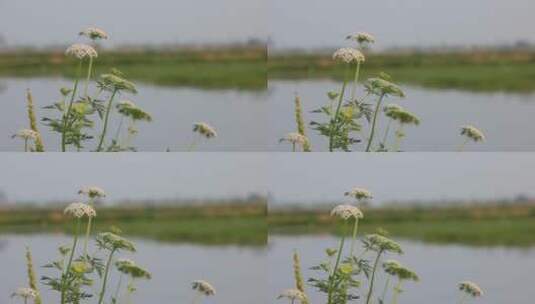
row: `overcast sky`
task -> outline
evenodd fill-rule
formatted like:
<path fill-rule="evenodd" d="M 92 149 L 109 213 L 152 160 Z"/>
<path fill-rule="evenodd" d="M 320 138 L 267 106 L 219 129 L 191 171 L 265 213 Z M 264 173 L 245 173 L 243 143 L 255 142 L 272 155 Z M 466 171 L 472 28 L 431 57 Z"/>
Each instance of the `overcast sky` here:
<path fill-rule="evenodd" d="M 108 200 L 123 199 L 195 198 L 223 198 L 269 192 L 276 202 L 337 203 L 343 200 L 343 192 L 354 186 L 367 188 L 375 194 L 374 202 L 418 200 L 513 198 L 521 194 L 535 196 L 535 153 L 398 153 L 369 154 L 361 153 L 317 153 L 303 154 L 281 153 L 177 153 L 67 154 L 53 153 L 32 155 L 20 153 L 2 153 L 0 159 L 0 188 L 11 201 L 19 200 L 48 201 L 56 199 L 66 200 L 77 199 L 76 192 L 83 185 L 96 185 L 105 189 L 109 194 Z"/>
<path fill-rule="evenodd" d="M 77 198 L 76 192 L 81 186 L 94 185 L 102 187 L 108 194 L 106 200 L 111 201 L 118 199 L 204 198 L 215 198 L 244 197 L 252 193 L 266 193 L 265 188 L 266 184 L 264 176 L 260 173 L 266 170 L 263 154 L 221 153 L 143 153 L 101 154 L 87 153 L 79 154 L 71 153 L 67 154 L 53 153 L 31 155 L 20 153 L 0 153 L 0 188 L 11 201 L 21 200 L 28 201 L 73 200 Z"/>
<path fill-rule="evenodd" d="M 9 45 L 31 45 L 40 46 L 54 44 L 69 44 L 75 41 L 80 30 L 90 26 L 100 27 L 109 32 L 111 38 L 105 45 L 129 43 L 141 44 L 146 43 L 176 43 L 192 42 L 196 43 L 245 41 L 249 38 L 267 38 L 266 9 L 265 0 L 153 0 L 149 1 L 137 0 L 97 0 L 83 1 L 61 0 L 0 0 L 0 34 Z"/>
<path fill-rule="evenodd" d="M 343 193 L 349 189 L 356 186 L 369 189 L 375 196 L 374 202 L 422 200 L 460 199 L 465 200 L 478 199 L 513 198 L 520 194 L 535 196 L 535 153 L 382 153 L 378 154 L 352 153 L 345 154 L 309 153 L 296 156 L 292 155 L 274 154 L 270 156 L 272 164 L 268 179 L 271 183 L 269 188 L 276 202 L 327 203 L 338 203 L 344 200 Z"/>
<path fill-rule="evenodd" d="M 270 0 L 270 20 L 276 20 L 270 23 L 271 37 L 275 46 L 280 48 L 297 47 L 305 48 L 324 47 L 336 47 L 344 44 L 344 37 L 352 32 L 365 31 L 375 34 L 377 40 L 376 48 L 396 46 L 429 46 L 515 43 L 518 40 L 528 40 L 535 43 L 535 19 L 533 15 L 535 8 L 535 1 L 531 0 L 399 0 L 290 0 Z"/>

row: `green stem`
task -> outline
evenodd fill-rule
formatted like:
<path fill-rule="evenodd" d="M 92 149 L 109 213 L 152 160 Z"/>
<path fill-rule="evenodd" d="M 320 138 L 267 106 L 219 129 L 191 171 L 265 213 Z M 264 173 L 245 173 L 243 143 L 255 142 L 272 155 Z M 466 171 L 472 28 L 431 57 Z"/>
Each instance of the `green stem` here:
<path fill-rule="evenodd" d="M 469 138 L 466 138 L 464 142 L 460 145 L 459 146 L 457 150 L 459 152 L 463 152 L 464 150 L 465 145 L 469 142 Z"/>
<path fill-rule="evenodd" d="M 385 281 L 385 286 L 383 290 L 382 296 L 381 297 L 382 303 L 385 303 L 385 300 L 389 285 L 390 285 L 390 276 L 387 276 L 386 283 Z"/>
<path fill-rule="evenodd" d="M 356 91 L 359 78 L 360 68 L 360 62 L 358 62 L 355 70 L 354 79 L 353 85 L 351 93 L 351 102 L 354 102 L 356 97 Z"/>
<path fill-rule="evenodd" d="M 117 287 L 115 293 L 115 302 L 118 303 L 120 289 L 122 284 L 123 274 L 121 273 L 119 278 Z"/>
<path fill-rule="evenodd" d="M 85 80 L 84 96 L 88 97 L 88 89 L 90 78 L 92 74 L 91 72 L 92 72 L 93 61 L 93 57 L 90 57 L 86 81 Z"/>
<path fill-rule="evenodd" d="M 120 131 L 121 131 L 124 120 L 124 116 L 122 114 L 120 122 L 115 135 L 115 139 L 116 143 L 119 143 L 119 139 Z"/>
<path fill-rule="evenodd" d="M 335 280 L 334 282 L 336 272 L 338 268 L 342 253 L 345 240 L 345 236 L 347 231 L 347 223 L 348 222 L 344 221 L 344 225 L 343 232 L 340 242 L 339 248 L 337 254 L 337 256 L 334 267 L 329 278 L 328 299 L 328 304 L 336 304 L 332 302 L 332 296 Z"/>
<path fill-rule="evenodd" d="M 467 296 L 467 294 L 466 293 L 462 293 L 459 300 L 459 304 L 464 304 L 466 300 Z"/>
<path fill-rule="evenodd" d="M 294 143 L 292 143 L 292 152 L 296 152 L 296 144 Z"/>
<path fill-rule="evenodd" d="M 79 218 L 77 219 L 76 219 L 74 235 L 73 241 L 73 245 L 71 250 L 69 259 L 67 265 L 67 267 L 63 270 L 61 286 L 61 304 L 65 304 L 66 298 L 65 299 L 66 288 L 66 284 L 67 274 L 69 273 L 73 259 L 76 249 L 77 245 L 79 232 L 81 227 L 81 219 Z"/>
<path fill-rule="evenodd" d="M 400 149 L 400 147 L 403 135 L 403 124 L 400 123 L 399 127 L 397 131 L 397 135 L 395 145 L 394 143 L 393 151 L 396 152 Z"/>
<path fill-rule="evenodd" d="M 386 143 L 390 129 L 392 121 L 392 118 L 389 118 L 385 132 L 383 137 L 383 141 L 382 142 L 385 147 L 386 147 Z"/>
<path fill-rule="evenodd" d="M 397 304 L 398 300 L 398 297 L 400 293 L 401 289 L 401 285 L 402 281 L 400 279 L 399 281 L 395 288 L 394 287 L 394 291 L 392 299 L 392 304 Z"/>
<path fill-rule="evenodd" d="M 355 218 L 355 221 L 353 229 L 352 240 L 350 250 L 350 258 L 353 258 L 354 249 L 356 241 L 356 237 L 358 229 L 358 218 Z"/>
<path fill-rule="evenodd" d="M 374 283 L 376 271 L 380 258 L 381 255 L 383 251 L 381 250 L 380 249 L 375 260 L 374 265 L 372 272 L 372 275 L 370 280 L 370 284 L 367 296 L 366 303 L 367 304 L 369 304 L 373 293 Z"/>
<path fill-rule="evenodd" d="M 25 144 L 24 145 L 24 152 L 27 152 L 28 150 L 28 139 L 24 139 Z"/>
<path fill-rule="evenodd" d="M 112 94 L 109 100 L 105 116 L 104 125 L 100 138 L 99 144 L 96 151 L 99 152 L 101 151 L 104 140 L 106 134 L 109 117 L 111 110 L 113 100 L 117 92 L 117 89 L 115 89 Z"/>
<path fill-rule="evenodd" d="M 334 144 L 333 139 L 336 125 L 340 111 L 343 100 L 344 95 L 347 82 L 349 68 L 347 67 L 346 67 L 344 79 L 339 98 L 335 115 L 331 122 L 329 138 L 329 151 L 333 153 L 333 148 Z"/>
<path fill-rule="evenodd" d="M 377 122 L 378 113 L 380 110 L 381 104 L 385 94 L 382 94 L 379 99 L 377 103 L 373 119 L 372 123 L 372 127 L 370 133 L 369 140 L 368 138 L 368 143 L 366 148 L 366 152 L 369 152 L 374 138 L 376 124 Z"/>
<path fill-rule="evenodd" d="M 98 304 L 102 304 L 102 303 L 106 289 L 107 279 L 108 279 L 109 269 L 112 259 L 113 255 L 116 250 L 114 247 L 110 253 L 108 260 L 106 264 L 104 277 L 101 289 L 99 296 L 99 299 Z"/>
<path fill-rule="evenodd" d="M 70 114 L 74 100 L 76 96 L 77 89 L 81 72 L 82 65 L 82 61 L 80 60 L 77 70 L 77 72 L 72 93 L 71 94 L 71 98 L 66 113 L 64 113 L 63 118 L 63 122 L 62 137 L 61 144 L 62 152 L 66 152 L 66 138 L 67 120 Z"/>

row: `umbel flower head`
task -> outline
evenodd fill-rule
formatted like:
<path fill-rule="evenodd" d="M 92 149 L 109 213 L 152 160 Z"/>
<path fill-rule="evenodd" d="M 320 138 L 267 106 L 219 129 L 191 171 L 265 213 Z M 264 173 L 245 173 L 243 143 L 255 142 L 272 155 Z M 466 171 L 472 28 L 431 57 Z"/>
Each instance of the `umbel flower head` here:
<path fill-rule="evenodd" d="M 346 63 L 361 63 L 365 61 L 365 57 L 359 50 L 352 48 L 340 48 L 334 52 L 333 57 L 334 60 Z"/>
<path fill-rule="evenodd" d="M 208 124 L 204 122 L 198 122 L 193 125 L 193 132 L 199 133 L 200 134 L 207 138 L 210 138 L 218 136 L 217 135 L 215 128 Z"/>
<path fill-rule="evenodd" d="M 394 111 L 390 114 L 392 114 L 391 118 L 400 122 L 398 123 L 405 124 L 410 124 L 419 125 L 420 121 L 418 117 L 414 114 L 404 109 L 401 109 Z"/>
<path fill-rule="evenodd" d="M 305 294 L 299 290 L 297 289 L 285 289 L 277 298 L 277 299 L 281 299 L 284 298 L 288 299 L 292 301 L 298 300 L 299 301 L 303 301 L 307 300 L 307 298 Z"/>
<path fill-rule="evenodd" d="M 360 210 L 360 209 L 354 206 L 350 205 L 339 205 L 335 207 L 334 207 L 331 212 L 331 216 L 335 216 L 339 217 L 344 220 L 347 220 L 353 217 L 353 218 L 358 219 L 363 218 L 363 214 Z"/>
<path fill-rule="evenodd" d="M 371 234 L 367 235 L 364 241 L 365 245 L 371 250 L 377 251 L 381 251 L 394 253 L 401 254 L 403 253 L 401 246 L 396 242 L 384 236 L 377 234 Z"/>
<path fill-rule="evenodd" d="M 370 199 L 373 198 L 372 193 L 366 189 L 362 188 L 354 187 L 349 191 L 344 193 L 345 196 L 349 196 L 354 198 L 358 200 L 366 199 Z"/>
<path fill-rule="evenodd" d="M 105 232 L 99 234 L 96 239 L 98 245 L 102 248 L 110 250 L 124 250 L 132 252 L 136 251 L 134 244 L 128 240 L 120 236 L 110 232 Z"/>
<path fill-rule="evenodd" d="M 74 57 L 81 60 L 85 58 L 94 58 L 98 57 L 98 54 L 96 50 L 92 47 L 88 45 L 84 44 L 72 44 L 65 52 L 65 54 L 69 56 L 73 56 Z"/>
<path fill-rule="evenodd" d="M 360 32 L 355 34 L 349 35 L 345 38 L 348 40 L 353 40 L 359 43 L 359 44 L 366 43 L 375 43 L 375 38 L 371 34 L 364 32 Z"/>
<path fill-rule="evenodd" d="M 152 121 L 152 118 L 150 114 L 146 112 L 138 106 L 133 103 L 132 101 L 128 100 L 122 100 L 118 102 L 117 106 L 118 112 L 125 116 L 130 118 L 135 121 L 139 120 L 143 120 L 148 122 Z"/>
<path fill-rule="evenodd" d="M 96 186 L 85 186 L 78 191 L 78 194 L 86 195 L 91 198 L 101 198 L 106 196 L 106 194 L 103 189 Z"/>
<path fill-rule="evenodd" d="M 133 261 L 129 259 L 118 259 L 115 264 L 118 270 L 119 271 L 134 278 L 138 278 L 151 279 L 151 274 L 145 269 L 139 266 Z"/>
<path fill-rule="evenodd" d="M 100 76 L 99 84 L 101 88 L 110 91 L 124 91 L 129 92 L 133 94 L 138 94 L 135 86 L 133 83 L 114 73 L 104 74 Z"/>
<path fill-rule="evenodd" d="M 284 137 L 279 140 L 281 142 L 286 141 L 291 143 L 294 144 L 304 145 L 308 140 L 308 138 L 297 132 L 293 132 L 286 134 Z"/>
<path fill-rule="evenodd" d="M 16 138 L 17 137 L 26 140 L 36 140 L 38 136 L 38 133 L 30 129 L 22 129 L 18 131 L 17 132 L 17 133 L 13 135 L 12 134 L 12 138 Z"/>
<path fill-rule="evenodd" d="M 11 295 L 11 297 L 19 297 L 25 300 L 29 299 L 34 299 L 38 296 L 38 292 L 35 290 L 31 288 L 23 287 L 25 288 L 19 288 L 14 292 Z"/>
<path fill-rule="evenodd" d="M 403 107 L 400 106 L 396 104 L 389 104 L 384 107 L 385 116 L 395 119 L 394 117 L 396 116 L 397 112 L 403 110 Z"/>
<path fill-rule="evenodd" d="M 460 134 L 465 136 L 474 141 L 475 142 L 483 141 L 485 140 L 485 136 L 484 135 L 480 130 L 475 127 L 471 125 L 466 125 L 461 127 L 461 132 Z"/>
<path fill-rule="evenodd" d="M 215 295 L 216 291 L 214 287 L 208 282 L 204 280 L 196 280 L 192 282 L 192 289 L 197 291 L 202 294 L 206 296 L 210 296 Z"/>
<path fill-rule="evenodd" d="M 385 272 L 393 276 L 397 276 L 400 281 L 403 280 L 408 280 L 419 281 L 419 278 L 417 274 L 397 261 L 393 260 L 387 260 L 383 265 Z"/>
<path fill-rule="evenodd" d="M 90 27 L 79 33 L 80 36 L 85 36 L 92 40 L 107 39 L 109 38 L 108 34 L 103 30 L 95 27 Z"/>
<path fill-rule="evenodd" d="M 463 281 L 459 283 L 459 290 L 463 291 L 467 293 L 473 297 L 478 297 L 483 295 L 483 291 L 482 290 L 476 283 L 469 281 Z"/>
<path fill-rule="evenodd" d="M 69 215 L 76 218 L 81 218 L 85 216 L 89 218 L 96 217 L 96 211 L 90 206 L 86 204 L 79 202 L 74 202 L 67 206 L 64 210 L 64 214 Z"/>
<path fill-rule="evenodd" d="M 405 97 L 404 93 L 399 86 L 387 80 L 380 78 L 371 78 L 367 80 L 365 85 L 368 91 L 373 94 L 378 95 L 388 95 L 401 97 Z"/>

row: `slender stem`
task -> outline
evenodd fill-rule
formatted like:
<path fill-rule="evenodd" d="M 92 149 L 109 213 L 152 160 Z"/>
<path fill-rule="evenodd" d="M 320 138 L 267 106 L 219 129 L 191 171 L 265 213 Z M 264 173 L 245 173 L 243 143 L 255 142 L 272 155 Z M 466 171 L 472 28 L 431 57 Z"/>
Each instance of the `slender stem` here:
<path fill-rule="evenodd" d="M 92 217 L 89 217 L 87 226 L 86 231 L 84 243 L 84 257 L 88 256 L 87 255 L 87 251 L 89 238 L 92 225 Z M 93 203 L 91 198 L 88 204 L 89 204 L 89 206 L 93 207 Z"/>
<path fill-rule="evenodd" d="M 200 303 L 201 293 L 199 292 L 198 291 L 195 295 L 194 300 L 193 298 L 192 304 L 196 304 Z"/>
<path fill-rule="evenodd" d="M 464 142 L 460 144 L 457 150 L 459 152 L 463 152 L 466 144 L 469 142 L 469 138 L 466 138 Z"/>
<path fill-rule="evenodd" d="M 96 151 L 99 152 L 101 151 L 104 140 L 106 134 L 109 117 L 111 110 L 113 100 L 117 92 L 117 89 L 115 89 L 112 94 L 109 100 L 105 116 L 104 125 L 100 138 L 99 144 Z"/>
<path fill-rule="evenodd" d="M 395 288 L 394 286 L 394 291 L 392 299 L 392 304 L 397 304 L 399 295 L 401 291 L 401 286 L 402 282 L 400 279 L 397 284 Z"/>
<path fill-rule="evenodd" d="M 196 147 L 198 143 L 197 144 L 197 139 L 195 135 L 194 136 L 191 143 L 188 148 L 187 152 L 193 152 Z"/>
<path fill-rule="evenodd" d="M 117 304 L 118 302 L 119 294 L 122 283 L 123 275 L 123 273 L 121 273 L 119 278 L 117 287 L 115 293 L 115 297 L 114 297 Z"/>
<path fill-rule="evenodd" d="M 93 58 L 94 57 L 90 57 L 86 81 L 85 80 L 84 96 L 88 97 L 88 89 L 90 78 L 92 74 Z"/>
<path fill-rule="evenodd" d="M 355 218 L 355 221 L 353 229 L 352 240 L 350 250 L 350 258 L 353 258 L 354 249 L 356 241 L 356 237 L 358 229 L 358 218 Z"/>
<path fill-rule="evenodd" d="M 24 152 L 27 152 L 28 150 L 28 139 L 24 139 Z"/>
<path fill-rule="evenodd" d="M 387 276 L 387 277 L 383 291 L 381 298 L 383 304 L 384 302 L 385 304 L 385 300 L 389 285 L 390 285 L 390 276 Z"/>
<path fill-rule="evenodd" d="M 392 118 L 389 118 L 385 132 L 383 137 L 383 141 L 382 142 L 385 147 L 386 147 L 386 143 L 390 129 L 390 127 L 392 122 Z"/>
<path fill-rule="evenodd" d="M 370 133 L 369 140 L 368 138 L 368 143 L 366 148 L 366 152 L 369 152 L 374 138 L 376 124 L 377 122 L 378 112 L 380 111 L 380 107 L 385 94 L 382 94 L 379 99 L 377 103 L 373 119 L 372 123 L 372 127 Z"/>
<path fill-rule="evenodd" d="M 376 271 L 380 258 L 381 255 L 383 251 L 381 250 L 380 249 L 375 260 L 374 265 L 372 272 L 372 275 L 370 281 L 370 285 L 367 296 L 366 303 L 367 304 L 369 304 L 373 293 L 374 283 Z"/>
<path fill-rule="evenodd" d="M 358 62 L 355 69 L 354 79 L 351 94 L 351 102 L 354 102 L 356 97 L 356 91 L 359 78 L 360 66 L 360 62 Z"/>
<path fill-rule="evenodd" d="M 62 139 L 61 143 L 62 147 L 62 152 L 66 152 L 66 138 L 67 118 L 69 117 L 75 97 L 76 97 L 77 89 L 81 72 L 82 65 L 82 61 L 80 60 L 77 70 L 77 72 L 72 93 L 71 94 L 71 98 L 66 113 L 64 111 L 63 120 Z"/>
<path fill-rule="evenodd" d="M 294 143 L 292 143 L 292 152 L 296 152 L 296 144 Z"/>
<path fill-rule="evenodd" d="M 345 74 L 342 87 L 334 117 L 331 122 L 329 138 L 329 151 L 332 152 L 334 144 L 333 139 L 336 125 L 342 104 L 348 77 L 349 66 L 347 66 L 345 70 Z"/>
<path fill-rule="evenodd" d="M 99 299 L 98 304 L 102 304 L 102 303 L 106 289 L 107 279 L 108 279 L 109 269 L 112 259 L 113 255 L 116 250 L 114 247 L 110 253 L 108 260 L 106 264 L 104 277 L 101 289 L 99 296 Z"/>
<path fill-rule="evenodd" d="M 395 143 L 393 149 L 394 152 L 398 151 L 400 148 L 401 143 L 403 135 L 403 126 L 404 126 L 401 122 L 397 131 L 397 135 Z"/>
<path fill-rule="evenodd" d="M 328 304 L 334 304 L 332 301 L 332 296 L 335 280 L 334 282 L 336 272 L 338 268 L 342 253 L 345 240 L 345 236 L 347 231 L 347 223 L 348 222 L 344 221 L 344 226 L 343 233 L 341 238 L 336 260 L 335 265 L 331 272 L 329 279 L 328 300 Z"/>
<path fill-rule="evenodd" d="M 462 293 L 459 299 L 459 304 L 464 304 L 466 300 L 467 296 L 467 294 L 466 293 Z"/>
<path fill-rule="evenodd" d="M 120 122 L 115 135 L 115 139 L 116 143 L 119 143 L 119 138 L 120 132 L 124 121 L 124 117 L 122 114 L 121 117 Z"/>
<path fill-rule="evenodd" d="M 69 273 L 77 245 L 79 232 L 81 227 L 81 219 L 77 217 L 75 224 L 75 228 L 73 240 L 73 245 L 71 249 L 69 260 L 68 259 L 67 267 L 63 270 L 61 286 L 61 304 L 65 304 L 66 298 L 65 299 L 66 288 L 66 284 L 67 274 Z"/>

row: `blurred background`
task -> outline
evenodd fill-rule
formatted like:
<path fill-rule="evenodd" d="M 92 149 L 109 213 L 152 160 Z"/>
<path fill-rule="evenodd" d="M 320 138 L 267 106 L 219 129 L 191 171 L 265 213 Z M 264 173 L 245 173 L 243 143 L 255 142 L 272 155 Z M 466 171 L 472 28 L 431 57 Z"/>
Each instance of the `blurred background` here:
<path fill-rule="evenodd" d="M 100 55 L 94 65 L 96 77 L 116 67 L 138 85 L 139 95 L 122 97 L 131 99 L 153 116 L 153 123 L 143 125 L 135 143 L 141 151 L 187 150 L 192 141 L 192 124 L 198 121 L 205 121 L 217 128 L 220 136 L 200 146 L 201 150 L 234 151 L 266 150 L 268 143 L 266 136 L 266 112 L 265 91 L 267 84 L 266 58 L 267 24 L 265 1 L 222 0 L 182 1 L 158 0 L 150 2 L 136 1 L 108 1 L 100 0 L 76 3 L 64 0 L 54 0 L 46 3 L 31 1 L 0 1 L 0 101 L 3 107 L 0 126 L 0 151 L 19 151 L 20 145 L 8 138 L 25 124 L 24 105 L 26 90 L 31 89 L 35 100 L 37 116 L 42 117 L 51 112 L 40 108 L 60 100 L 59 87 L 73 87 L 70 78 L 75 75 L 76 63 L 63 55 L 66 48 L 73 43 L 88 42 L 77 34 L 88 27 L 100 27 L 109 34 L 109 39 L 98 42 L 95 46 Z M 49 143 L 49 151 L 58 149 L 57 137 L 43 128 L 44 141 Z"/>
<path fill-rule="evenodd" d="M 497 0 L 453 1 L 448 2 L 415 0 L 402 1 L 336 0 L 327 3 L 318 0 L 308 1 L 301 0 L 291 1 L 273 0 L 269 4 L 270 19 L 277 22 L 270 23 L 269 58 L 269 98 L 272 111 L 279 114 L 271 117 L 273 133 L 279 137 L 295 129 L 291 102 L 296 94 L 301 95 L 307 121 L 320 120 L 319 116 L 308 112 L 327 103 L 326 91 L 340 91 L 344 68 L 330 59 L 336 48 L 355 46 L 344 37 L 359 32 L 367 32 L 375 36 L 376 42 L 365 51 L 366 61 L 361 70 L 361 81 L 385 71 L 392 76 L 394 82 L 401 84 L 407 95 L 405 99 L 389 98 L 386 103 L 397 103 L 419 116 L 422 122 L 419 127 L 406 130 L 407 136 L 401 149 L 407 151 L 454 151 L 460 140 L 458 129 L 461 125 L 472 124 L 482 129 L 487 136 L 486 143 L 466 147 L 475 151 L 535 151 L 535 136 L 514 136 L 534 126 L 530 115 L 535 109 L 535 34 L 532 30 L 534 23 L 531 12 L 535 9 L 535 2 L 527 0 L 514 0 L 506 2 Z M 324 139 L 310 131 L 309 136 L 316 151 L 326 146 Z M 277 150 L 288 151 L 287 146 L 279 145 Z M 364 150 L 356 144 L 355 150 Z M 365 95 L 361 89 L 359 96 Z"/>
<path fill-rule="evenodd" d="M 458 298 L 457 283 L 463 280 L 476 281 L 485 291 L 483 302 L 496 304 L 510 301 L 529 304 L 535 294 L 528 286 L 531 273 L 528 266 L 535 257 L 535 188 L 533 188 L 535 156 L 527 153 L 462 153 L 344 154 L 307 154 L 296 157 L 289 153 L 270 155 L 270 162 L 278 165 L 269 168 L 270 192 L 268 219 L 269 227 L 268 258 L 270 294 L 278 294 L 284 289 L 294 287 L 292 257 L 294 249 L 300 254 L 305 280 L 322 274 L 309 268 L 326 260 L 324 249 L 338 246 L 343 227 L 328 215 L 334 205 L 354 202 L 343 194 L 355 187 L 365 188 L 372 192 L 374 198 L 358 204 L 365 216 L 359 223 L 359 235 L 376 232 L 380 228 L 386 230 L 392 238 L 401 244 L 405 252 L 403 256 L 387 255 L 384 259 L 395 258 L 416 271 L 420 277 L 421 282 L 404 284 L 400 302 L 419 303 L 424 299 L 433 299 L 434 303 L 444 304 L 453 302 Z M 312 304 L 325 302 L 325 295 L 307 286 Z M 377 283 L 379 295 L 384 285 L 385 277 L 381 275 Z M 368 287 L 365 283 L 359 294 Z"/>
<path fill-rule="evenodd" d="M 266 172 L 265 155 L 183 153 L 117 154 L 110 155 L 74 154 L 63 155 L 50 153 L 32 156 L 21 153 L 4 153 L 0 159 L 0 260 L 1 273 L 0 302 L 10 303 L 9 295 L 17 288 L 27 284 L 24 253 L 26 245 L 32 250 L 38 275 L 52 275 L 53 271 L 41 267 L 58 256 L 57 247 L 71 243 L 72 220 L 63 215 L 63 208 L 75 201 L 83 201 L 87 198 L 77 194 L 81 187 L 94 185 L 104 189 L 108 196 L 96 202 L 95 233 L 107 231 L 113 227 L 119 228 L 126 237 L 134 241 L 137 247 L 137 253 L 125 255 L 153 272 L 153 280 L 139 283 L 133 303 L 144 303 L 155 300 L 164 303 L 180 302 L 187 303 L 192 301 L 191 281 L 201 279 L 211 282 L 218 292 L 215 297 L 207 299 L 206 303 L 261 303 L 266 297 L 265 245 L 267 241 L 266 204 L 266 180 L 257 172 Z M 45 302 L 53 302 L 59 295 L 42 287 Z M 119 278 L 111 277 L 114 282 Z"/>

